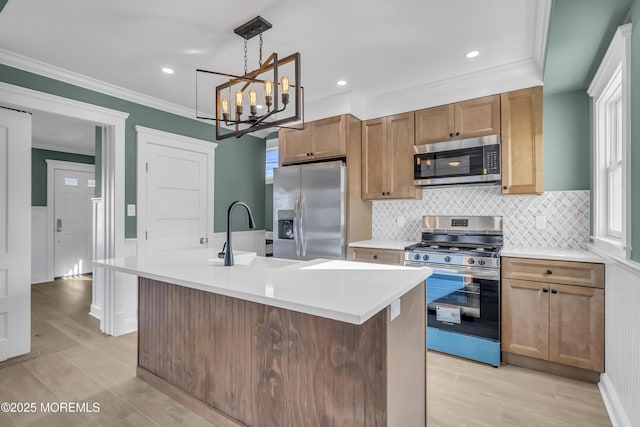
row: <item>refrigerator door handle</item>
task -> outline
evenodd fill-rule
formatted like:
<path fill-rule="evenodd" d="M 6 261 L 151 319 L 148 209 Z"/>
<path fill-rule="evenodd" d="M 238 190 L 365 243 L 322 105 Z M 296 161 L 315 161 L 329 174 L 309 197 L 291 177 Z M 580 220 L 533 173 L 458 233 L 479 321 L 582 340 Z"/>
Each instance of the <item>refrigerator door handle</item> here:
<path fill-rule="evenodd" d="M 301 248 L 302 252 L 302 256 L 305 257 L 306 255 L 306 244 L 304 234 L 306 231 L 304 227 L 303 220 L 304 215 L 305 211 L 304 206 L 305 208 L 305 203 L 304 196 L 301 196 L 300 203 L 300 231 L 301 229 L 300 238 Z"/>
<path fill-rule="evenodd" d="M 295 212 L 293 221 L 294 223 L 293 229 L 294 233 L 294 240 L 296 252 L 296 256 L 300 257 L 300 245 L 299 243 L 300 239 L 299 232 L 300 228 L 299 224 L 300 198 L 301 197 L 297 196 L 295 202 L 294 212 Z"/>

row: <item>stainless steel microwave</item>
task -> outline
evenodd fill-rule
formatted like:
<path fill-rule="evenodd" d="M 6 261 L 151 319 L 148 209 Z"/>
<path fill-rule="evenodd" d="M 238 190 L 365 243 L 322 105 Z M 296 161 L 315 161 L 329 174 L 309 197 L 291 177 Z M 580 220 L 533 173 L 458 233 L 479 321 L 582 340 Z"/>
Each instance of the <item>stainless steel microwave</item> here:
<path fill-rule="evenodd" d="M 481 137 L 427 144 L 414 147 L 414 184 L 418 187 L 461 184 L 495 184 L 501 182 L 500 153 L 500 135 L 490 135 Z"/>

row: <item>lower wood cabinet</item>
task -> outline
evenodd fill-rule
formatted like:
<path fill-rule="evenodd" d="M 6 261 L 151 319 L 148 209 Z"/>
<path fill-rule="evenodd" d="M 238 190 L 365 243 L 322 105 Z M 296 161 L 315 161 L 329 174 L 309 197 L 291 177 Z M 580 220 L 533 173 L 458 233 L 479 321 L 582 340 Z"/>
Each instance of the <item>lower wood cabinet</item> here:
<path fill-rule="evenodd" d="M 351 259 L 355 261 L 377 263 L 383 264 L 400 265 L 404 265 L 404 251 L 372 248 L 351 248 Z"/>
<path fill-rule="evenodd" d="M 604 372 L 604 266 L 599 264 L 551 261 L 517 258 L 502 258 L 502 349 L 507 355 L 507 362 L 510 355 L 519 355 L 594 372 Z M 566 272 L 578 272 L 583 276 L 583 281 Z"/>

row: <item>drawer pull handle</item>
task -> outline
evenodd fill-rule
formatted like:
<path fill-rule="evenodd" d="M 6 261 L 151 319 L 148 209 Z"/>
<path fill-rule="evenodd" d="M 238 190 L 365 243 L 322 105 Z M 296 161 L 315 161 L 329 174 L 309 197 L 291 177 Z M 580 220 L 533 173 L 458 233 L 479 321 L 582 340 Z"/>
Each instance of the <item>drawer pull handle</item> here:
<path fill-rule="evenodd" d="M 373 255 L 373 259 L 376 260 L 378 259 L 378 255 Z"/>
<path fill-rule="evenodd" d="M 559 292 L 555 289 L 552 289 L 551 293 L 553 294 L 557 294 Z"/>
<path fill-rule="evenodd" d="M 550 290 L 548 288 L 544 288 L 542 289 L 543 293 L 546 293 Z"/>
<path fill-rule="evenodd" d="M 547 271 L 546 269 L 546 274 L 548 275 L 552 275 L 553 271 L 552 273 L 552 270 L 548 269 Z"/>

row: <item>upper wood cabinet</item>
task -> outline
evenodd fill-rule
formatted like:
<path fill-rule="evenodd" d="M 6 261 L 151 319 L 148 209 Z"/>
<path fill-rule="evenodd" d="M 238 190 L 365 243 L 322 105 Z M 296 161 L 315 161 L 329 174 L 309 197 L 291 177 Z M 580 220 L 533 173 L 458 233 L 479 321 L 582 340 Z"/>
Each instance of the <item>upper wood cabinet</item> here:
<path fill-rule="evenodd" d="M 457 139 L 461 139 L 500 134 L 500 95 L 495 95 L 462 102 L 420 110 L 415 112 L 416 131 L 415 145 L 421 145 Z"/>
<path fill-rule="evenodd" d="M 281 164 L 299 163 L 332 158 L 345 157 L 347 150 L 347 133 L 346 129 L 347 123 L 345 115 L 342 115 L 307 123 L 304 130 L 281 129 L 279 133 L 279 147 L 281 160 Z"/>
<path fill-rule="evenodd" d="M 502 152 L 502 176 L 503 194 L 540 194 L 544 191 L 543 172 L 543 113 L 542 86 L 501 94 L 502 128 L 501 134 Z"/>
<path fill-rule="evenodd" d="M 366 200 L 395 199 L 408 199 L 417 198 L 419 193 L 417 188 L 413 185 L 413 150 L 415 134 L 414 123 L 414 113 L 413 112 L 364 121 L 362 125 L 362 198 Z"/>
<path fill-rule="evenodd" d="M 604 265 L 598 264 L 571 262 L 550 261 L 535 259 L 503 258 L 502 275 L 502 351 L 548 361 L 596 372 L 603 372 L 604 366 Z"/>

